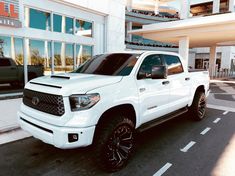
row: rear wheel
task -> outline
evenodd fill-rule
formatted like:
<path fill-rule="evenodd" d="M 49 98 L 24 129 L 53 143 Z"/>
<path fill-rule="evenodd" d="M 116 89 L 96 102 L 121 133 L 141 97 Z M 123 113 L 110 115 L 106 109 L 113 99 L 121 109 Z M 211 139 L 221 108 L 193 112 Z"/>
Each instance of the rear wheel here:
<path fill-rule="evenodd" d="M 198 120 L 198 121 L 203 119 L 205 117 L 206 109 L 206 97 L 204 93 L 202 92 L 196 92 L 193 102 L 192 106 L 190 108 L 190 112 L 193 118 L 193 119 Z"/>
<path fill-rule="evenodd" d="M 134 150 L 134 132 L 135 128 L 134 127 L 134 123 L 129 119 L 123 116 L 119 116 L 115 117 L 112 117 L 99 127 L 98 125 L 98 129 L 95 141 L 96 153 L 96 159 L 101 168 L 109 172 L 114 172 L 119 170 L 125 166 Z"/>

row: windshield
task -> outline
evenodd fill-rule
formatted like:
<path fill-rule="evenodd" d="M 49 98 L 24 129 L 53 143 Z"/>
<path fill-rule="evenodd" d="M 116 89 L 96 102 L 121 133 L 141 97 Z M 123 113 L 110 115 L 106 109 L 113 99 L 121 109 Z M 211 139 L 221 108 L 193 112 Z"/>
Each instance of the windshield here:
<path fill-rule="evenodd" d="M 139 56 L 138 54 L 124 53 L 115 53 L 113 54 L 106 54 L 94 56 L 94 57 L 86 62 L 82 65 L 76 70 L 73 72 L 78 73 L 92 74 L 105 75 L 122 76 L 126 76 L 130 74 Z"/>

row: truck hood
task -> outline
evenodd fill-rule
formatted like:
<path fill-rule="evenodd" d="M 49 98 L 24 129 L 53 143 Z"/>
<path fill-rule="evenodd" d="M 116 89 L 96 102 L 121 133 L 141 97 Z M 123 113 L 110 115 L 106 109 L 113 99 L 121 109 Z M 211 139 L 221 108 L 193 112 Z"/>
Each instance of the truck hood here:
<path fill-rule="evenodd" d="M 60 74 L 49 76 L 45 76 L 34 79 L 29 82 L 25 87 L 26 88 L 36 90 L 34 89 L 40 90 L 44 92 L 55 94 L 59 94 L 65 96 L 69 96 L 72 94 L 85 94 L 85 93 L 94 89 L 112 84 L 114 84 L 122 80 L 122 76 L 113 76 L 97 75 L 91 74 L 69 73 L 62 73 L 64 74 Z M 42 88 L 45 87 L 45 89 Z"/>

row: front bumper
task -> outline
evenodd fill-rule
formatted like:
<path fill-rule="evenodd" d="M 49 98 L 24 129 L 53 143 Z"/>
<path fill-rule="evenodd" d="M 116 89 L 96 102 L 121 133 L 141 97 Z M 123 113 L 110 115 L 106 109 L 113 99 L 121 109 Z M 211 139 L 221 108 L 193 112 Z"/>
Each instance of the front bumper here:
<path fill-rule="evenodd" d="M 92 144 L 94 134 L 95 130 L 95 126 L 88 127 L 84 128 L 80 128 L 62 127 L 49 124 L 38 120 L 22 112 L 18 112 L 18 120 L 21 127 L 23 129 L 33 135 L 34 137 L 39 139 L 46 143 L 53 145 L 58 148 L 65 149 L 81 147 L 84 147 L 89 145 Z M 78 134 L 78 140 L 75 142 L 69 142 L 68 138 L 68 134 Z"/>

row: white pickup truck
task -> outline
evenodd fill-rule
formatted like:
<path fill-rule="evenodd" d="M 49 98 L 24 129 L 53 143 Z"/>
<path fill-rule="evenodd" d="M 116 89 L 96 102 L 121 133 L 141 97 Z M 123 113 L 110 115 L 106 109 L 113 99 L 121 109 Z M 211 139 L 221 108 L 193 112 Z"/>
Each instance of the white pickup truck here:
<path fill-rule="evenodd" d="M 31 133 L 34 137 L 54 146 L 63 149 L 82 147 L 93 144 L 95 148 L 95 155 L 98 162 L 104 169 L 114 172 L 124 167 L 133 152 L 135 143 L 135 132 L 144 130 L 189 111 L 189 115 L 196 120 L 200 120 L 205 117 L 206 105 L 206 98 L 209 92 L 209 76 L 207 71 L 199 71 L 189 72 L 183 61 L 179 55 L 173 53 L 152 51 L 140 52 L 127 52 L 104 54 L 96 56 L 82 65 L 76 70 L 71 73 L 67 73 L 37 78 L 32 80 L 25 85 L 23 101 L 18 116 L 21 127 Z"/>

